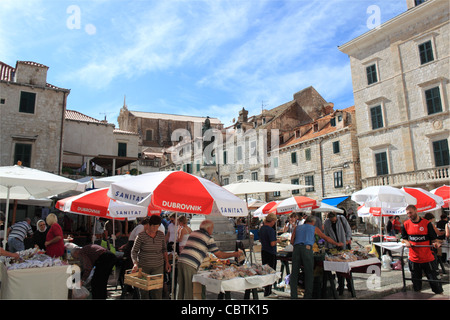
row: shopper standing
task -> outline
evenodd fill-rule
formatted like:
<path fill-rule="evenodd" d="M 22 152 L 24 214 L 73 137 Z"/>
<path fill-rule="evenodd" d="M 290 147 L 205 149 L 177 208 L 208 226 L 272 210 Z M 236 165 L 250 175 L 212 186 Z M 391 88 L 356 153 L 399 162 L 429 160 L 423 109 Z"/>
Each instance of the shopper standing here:
<path fill-rule="evenodd" d="M 276 255 L 277 251 L 276 247 L 278 242 L 276 232 L 274 226 L 277 221 L 277 216 L 273 213 L 269 213 L 266 217 L 262 226 L 259 231 L 259 235 L 261 244 L 261 260 L 263 265 L 268 264 L 272 269 L 276 270 L 276 265 L 277 259 Z M 264 286 L 264 297 L 271 297 L 275 295 L 272 292 L 272 285 Z"/>
<path fill-rule="evenodd" d="M 292 256 L 292 271 L 290 277 L 291 299 L 297 299 L 298 297 L 297 289 L 298 285 L 298 278 L 300 267 L 302 265 L 305 277 L 305 292 L 304 299 L 311 299 L 313 291 L 314 271 L 314 257 L 312 248 L 315 242 L 315 236 L 316 234 L 321 238 L 330 243 L 338 247 L 342 247 L 344 243 L 339 243 L 324 234 L 319 228 L 315 226 L 316 221 L 316 217 L 311 215 L 307 217 L 304 224 L 297 227 L 294 231 L 291 237 L 291 243 L 295 247 Z"/>

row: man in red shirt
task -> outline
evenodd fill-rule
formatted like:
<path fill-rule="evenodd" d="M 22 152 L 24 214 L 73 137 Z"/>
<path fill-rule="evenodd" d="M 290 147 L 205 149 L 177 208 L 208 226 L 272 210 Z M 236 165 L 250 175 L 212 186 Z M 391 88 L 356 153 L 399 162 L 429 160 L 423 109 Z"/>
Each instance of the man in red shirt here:
<path fill-rule="evenodd" d="M 430 280 L 430 286 L 433 292 L 440 295 L 443 291 L 441 282 L 433 282 L 438 280 L 437 265 L 431 246 L 438 247 L 441 245 L 437 242 L 437 236 L 431 223 L 428 220 L 420 218 L 414 205 L 410 205 L 405 209 L 409 219 L 404 222 L 402 232 L 402 240 L 406 247 L 409 248 L 409 268 L 411 273 L 414 291 L 420 291 L 422 288 L 422 274 L 424 272 L 428 280 Z"/>

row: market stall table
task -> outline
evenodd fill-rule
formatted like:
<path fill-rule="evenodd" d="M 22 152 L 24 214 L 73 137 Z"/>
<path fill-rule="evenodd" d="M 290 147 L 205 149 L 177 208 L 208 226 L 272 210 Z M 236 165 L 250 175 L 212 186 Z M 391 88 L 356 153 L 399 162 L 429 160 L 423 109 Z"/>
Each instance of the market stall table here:
<path fill-rule="evenodd" d="M 19 300 L 30 299 L 49 300 L 54 299 L 63 300 L 68 299 L 69 290 L 67 283 L 70 275 L 68 272 L 68 265 L 48 267 L 8 270 L 4 264 L 0 262 L 0 268 L 1 286 L 0 295 L 1 299 L 12 299 Z"/>
<path fill-rule="evenodd" d="M 323 261 L 324 272 L 335 272 L 340 275 L 348 279 L 349 279 L 350 288 L 352 297 L 356 297 L 356 295 L 353 283 L 353 279 L 352 274 L 355 273 L 367 273 L 369 266 L 377 266 L 381 268 L 381 261 L 377 258 L 369 258 L 361 260 L 353 261 L 326 261 L 328 260 Z"/>
<path fill-rule="evenodd" d="M 290 274 L 290 270 L 289 263 L 293 262 L 292 261 L 292 252 L 294 252 L 290 249 L 287 249 L 286 251 L 285 247 L 283 250 L 278 250 L 276 256 L 278 261 L 280 261 L 281 265 L 280 274 L 281 272 L 281 278 L 283 277 L 284 271 L 286 271 L 286 275 L 289 275 Z"/>
<path fill-rule="evenodd" d="M 281 276 L 280 272 L 264 275 L 258 275 L 246 277 L 236 277 L 231 279 L 223 280 L 213 279 L 209 277 L 210 272 L 206 271 L 204 272 L 200 272 L 193 277 L 193 283 L 199 283 L 205 287 L 207 291 L 218 294 L 225 293 L 226 297 L 229 297 L 229 292 L 235 292 L 255 289 L 265 287 L 263 286 L 271 285 L 277 281 Z"/>

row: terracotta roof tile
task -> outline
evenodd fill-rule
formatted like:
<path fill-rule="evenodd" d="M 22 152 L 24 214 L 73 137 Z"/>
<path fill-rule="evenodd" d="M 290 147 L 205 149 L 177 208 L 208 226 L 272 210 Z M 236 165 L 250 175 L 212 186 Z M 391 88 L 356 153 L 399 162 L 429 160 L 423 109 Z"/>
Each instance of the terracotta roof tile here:
<path fill-rule="evenodd" d="M 286 147 L 292 145 L 311 139 L 324 135 L 325 135 L 338 130 L 336 126 L 331 126 L 330 121 L 322 128 L 318 131 L 314 132 L 313 127 L 314 129 L 314 124 L 320 120 L 321 121 L 331 120 L 337 112 L 341 111 L 349 113 L 354 113 L 356 107 L 352 106 L 342 110 L 336 110 L 332 113 L 324 116 L 323 117 L 301 127 L 308 126 L 311 128 L 300 137 L 291 139 L 285 143 L 279 146 L 282 147 Z"/>
<path fill-rule="evenodd" d="M 71 110 L 66 110 L 65 115 L 65 119 L 68 120 L 86 122 L 90 123 L 103 124 L 108 124 L 106 123 L 91 117 L 83 114 L 77 111 Z"/>

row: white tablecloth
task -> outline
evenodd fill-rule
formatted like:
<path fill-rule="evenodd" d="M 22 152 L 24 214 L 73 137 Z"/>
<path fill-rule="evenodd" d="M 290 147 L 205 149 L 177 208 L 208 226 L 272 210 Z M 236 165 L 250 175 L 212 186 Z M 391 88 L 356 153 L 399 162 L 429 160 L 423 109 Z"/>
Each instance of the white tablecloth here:
<path fill-rule="evenodd" d="M 374 243 L 374 244 L 384 249 L 390 250 L 396 252 L 400 252 L 400 254 L 403 246 L 404 248 L 404 244 L 400 242 L 385 242 L 379 243 Z M 407 248 L 405 248 L 404 252 L 405 256 L 407 256 L 409 249 Z"/>
<path fill-rule="evenodd" d="M 324 270 L 327 271 L 332 271 L 346 273 L 350 273 L 351 269 L 356 267 L 373 265 L 374 264 L 380 264 L 380 260 L 377 258 L 369 258 L 369 259 L 353 261 L 351 262 L 329 261 L 324 260 L 326 261 L 323 262 Z"/>
<path fill-rule="evenodd" d="M 277 272 L 273 274 L 253 276 L 249 277 L 237 277 L 232 279 L 226 280 L 221 280 L 213 279 L 208 277 L 209 272 L 201 272 L 193 276 L 193 282 L 198 282 L 205 286 L 207 291 L 212 292 L 217 294 L 221 292 L 223 293 L 227 291 L 243 291 L 247 289 L 260 288 L 274 283 L 281 277 L 281 273 Z"/>
<path fill-rule="evenodd" d="M 17 300 L 32 299 L 46 300 L 51 299 L 68 299 L 68 288 L 67 281 L 70 275 L 67 271 L 69 266 L 63 266 L 36 268 L 13 270 L 7 270 L 4 264 L 0 262 L 0 279 L 1 283 L 0 298 L 3 299 L 15 299 Z"/>

